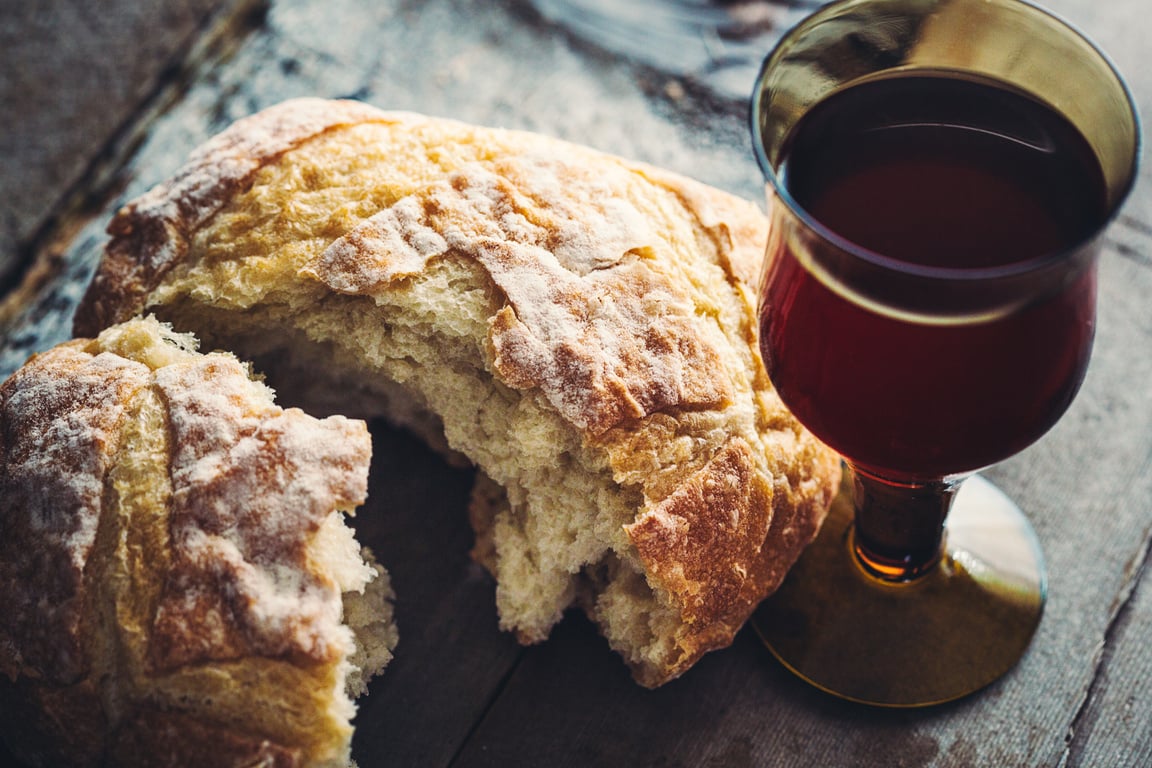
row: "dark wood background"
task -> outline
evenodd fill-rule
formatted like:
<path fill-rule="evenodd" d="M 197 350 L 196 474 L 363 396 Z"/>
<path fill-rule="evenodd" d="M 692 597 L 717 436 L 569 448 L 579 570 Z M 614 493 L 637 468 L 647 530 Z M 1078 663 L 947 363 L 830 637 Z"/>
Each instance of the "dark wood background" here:
<path fill-rule="evenodd" d="M 524 649 L 496 629 L 492 581 L 466 557 L 472 540 L 463 514 L 470 472 L 446 466 L 411 438 L 378 425 L 370 504 L 357 519 L 362 534 L 394 575 L 401 639 L 394 662 L 361 703 L 354 753 L 362 766 L 1152 766 L 1152 578 L 1146 566 L 1152 530 L 1152 171 L 1145 162 L 1137 192 L 1108 235 L 1103 259 L 1098 343 L 1084 391 L 1062 422 L 1037 445 L 988 473 L 1033 519 L 1048 557 L 1051 598 L 1028 656 L 1006 678 L 965 701 L 926 710 L 887 711 L 846 704 L 809 689 L 773 662 L 750 631 L 662 690 L 639 689 L 589 623 L 573 614 L 541 645 Z M 293 95 L 351 96 L 382 106 L 548 133 L 668 167 L 757 200 L 762 190 L 746 133 L 745 94 L 755 63 L 782 29 L 818 3 L 725 2 L 735 20 L 713 35 L 661 16 L 675 0 L 175 0 L 161 4 L 137 0 L 9 2 L 0 16 L 0 283 L 0 375 L 8 375 L 31 352 L 67 338 L 73 309 L 102 245 L 104 224 L 118 205 L 175 171 L 189 150 L 234 119 Z M 1124 72 L 1145 115 L 1152 115 L 1152 10 L 1146 0 L 1052 0 L 1047 4 L 1094 36 Z M 578 6 L 639 11 L 648 36 L 637 43 L 635 23 L 572 13 Z M 721 5 L 679 0 L 699 8 L 710 25 Z"/>

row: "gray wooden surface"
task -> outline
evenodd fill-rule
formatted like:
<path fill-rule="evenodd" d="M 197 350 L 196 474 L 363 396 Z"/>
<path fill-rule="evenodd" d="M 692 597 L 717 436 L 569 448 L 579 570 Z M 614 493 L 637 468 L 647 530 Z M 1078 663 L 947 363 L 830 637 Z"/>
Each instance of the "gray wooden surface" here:
<path fill-rule="evenodd" d="M 358 519 L 362 532 L 394 574 L 401 639 L 395 661 L 361 704 L 355 748 L 361 767 L 410 766 L 1147 766 L 1152 765 L 1152 574 L 1146 566 L 1152 533 L 1152 168 L 1145 161 L 1137 193 L 1108 235 L 1102 266 L 1098 342 L 1084 390 L 1063 421 L 1039 443 L 988 474 L 1030 514 L 1049 559 L 1051 596 L 1038 634 L 1024 661 L 1003 680 L 962 702 L 922 711 L 881 711 L 839 702 L 804 686 L 775 664 L 747 630 L 730 649 L 712 654 L 683 678 L 655 691 L 640 690 L 587 622 L 570 616 L 544 645 L 523 649 L 496 629 L 491 581 L 465 557 L 471 540 L 463 512 L 470 474 L 443 465 L 410 438 L 378 426 L 371 502 Z M 72 310 L 103 243 L 103 226 L 118 205 L 174 171 L 191 148 L 238 117 L 294 95 L 351 96 L 384 106 L 548 133 L 671 168 L 756 200 L 762 191 L 751 154 L 736 70 L 710 77 L 720 67 L 680 68 L 653 58 L 631 59 L 619 44 L 602 44 L 524 0 L 191 0 L 161 6 L 141 0 L 109 0 L 98 5 L 77 0 L 5 1 L 0 21 L 0 94 L 6 109 L 0 140 L 0 275 L 24 276 L 1 306 L 0 377 L 14 370 L 30 352 L 68 337 Z M 1152 117 L 1152 68 L 1147 66 L 1152 14 L 1146 0 L 1050 0 L 1049 7 L 1075 21 L 1107 50 L 1127 76 L 1144 114 Z M 792 22 L 799 10 L 751 2 L 779 25 Z M 772 37 L 761 22 L 753 46 Z"/>

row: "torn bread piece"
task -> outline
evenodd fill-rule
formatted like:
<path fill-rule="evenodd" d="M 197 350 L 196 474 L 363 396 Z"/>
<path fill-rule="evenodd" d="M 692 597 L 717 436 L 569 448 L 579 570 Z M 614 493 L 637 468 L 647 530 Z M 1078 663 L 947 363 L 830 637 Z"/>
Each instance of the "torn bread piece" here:
<path fill-rule="evenodd" d="M 87 334 L 146 310 L 258 363 L 285 399 L 330 412 L 383 416 L 424 436 L 434 446 L 479 468 L 471 515 L 477 538 L 475 555 L 495 575 L 499 623 L 525 643 L 542 641 L 569 606 L 582 606 L 643 685 L 657 686 L 687 671 L 705 652 L 726 646 L 816 533 L 838 484 L 839 460 L 800 426 L 773 391 L 758 350 L 754 291 L 766 236 L 767 220 L 753 204 L 668 172 L 540 135 L 480 127 L 408 113 L 383 112 L 358 102 L 303 99 L 282 104 L 240 121 L 196 151 L 177 175 L 125 207 L 110 225 L 111 241 L 77 315 L 76 330 Z"/>
<path fill-rule="evenodd" d="M 76 339 L 33 357 L 0 387 L 0 700 L 5 740 L 32 765 L 208 765 L 349 766 L 354 698 L 388 662 L 396 642 L 387 574 L 357 542 L 343 518 L 365 500 L 371 447 L 365 424 L 338 416 L 320 420 L 273 403 L 273 393 L 229 353 L 196 353 L 196 340 L 149 318 L 112 326 L 94 339 Z"/>

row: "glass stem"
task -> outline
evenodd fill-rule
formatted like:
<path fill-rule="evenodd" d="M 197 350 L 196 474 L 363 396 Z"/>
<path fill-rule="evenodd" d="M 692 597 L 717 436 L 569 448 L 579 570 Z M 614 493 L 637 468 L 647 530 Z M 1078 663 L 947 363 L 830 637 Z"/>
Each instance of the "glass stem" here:
<path fill-rule="evenodd" d="M 896 582 L 910 581 L 932 570 L 940 560 L 943 546 L 944 522 L 960 485 L 961 479 L 930 481 L 896 481 L 876 476 L 856 468 L 851 468 L 853 473 L 853 498 L 855 514 L 852 536 L 852 547 L 857 558 L 866 571 L 880 579 Z"/>

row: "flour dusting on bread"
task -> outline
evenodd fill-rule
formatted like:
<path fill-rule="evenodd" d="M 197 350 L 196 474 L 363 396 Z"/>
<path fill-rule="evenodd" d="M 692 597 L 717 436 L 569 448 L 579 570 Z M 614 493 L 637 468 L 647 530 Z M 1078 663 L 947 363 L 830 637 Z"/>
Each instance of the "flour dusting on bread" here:
<path fill-rule="evenodd" d="M 272 392 L 229 353 L 197 354 L 196 341 L 148 318 L 113 326 L 94 339 L 77 339 L 34 357 L 0 388 L 0 513 L 7 535 L 0 540 L 0 707 L 19 716 L 3 734 L 17 750 L 52 765 L 140 764 L 146 753 L 163 765 L 240 764 L 261 754 L 278 755 L 276 765 L 347 767 L 350 757 L 352 699 L 388 661 L 395 643 L 387 575 L 356 542 L 342 518 L 366 498 L 370 442 L 364 423 L 337 416 L 322 420 L 274 404 Z M 374 616 L 362 616 L 362 603 L 371 602 Z"/>
<path fill-rule="evenodd" d="M 470 517 L 476 533 L 475 555 L 495 576 L 499 623 L 525 642 L 541 642 L 569 607 L 583 607 L 644 685 L 659 685 L 687 671 L 702 654 L 729 644 L 758 602 L 773 590 L 820 524 L 837 483 L 838 461 L 791 417 L 771 387 L 758 352 L 752 280 L 766 235 L 766 219 L 753 204 L 667 172 L 546 137 L 306 98 L 279 105 L 238 123 L 199 151 L 190 171 L 126 208 L 109 229 L 114 237 L 77 316 L 77 331 L 91 333 L 146 310 L 259 364 L 284 400 L 328 412 L 382 415 L 418 433 L 453 460 L 466 459 L 478 469 Z M 205 158 L 228 155 L 230 163 L 215 178 Z M 142 233 L 165 232 L 164 243 Z"/>

